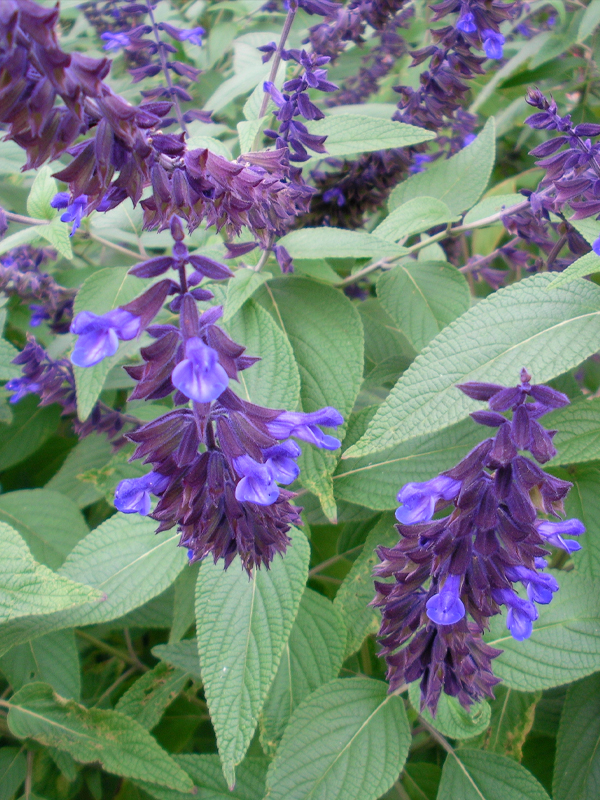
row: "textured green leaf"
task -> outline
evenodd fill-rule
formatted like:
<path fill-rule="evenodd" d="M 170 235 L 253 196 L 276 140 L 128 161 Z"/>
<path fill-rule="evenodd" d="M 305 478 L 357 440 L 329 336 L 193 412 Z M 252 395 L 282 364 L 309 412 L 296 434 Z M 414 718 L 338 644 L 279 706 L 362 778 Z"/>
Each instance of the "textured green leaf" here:
<path fill-rule="evenodd" d="M 163 662 L 158 665 L 138 679 L 121 697 L 116 705 L 115 710 L 133 719 L 147 730 L 151 730 L 158 723 L 167 707 L 174 701 L 188 680 L 186 673 L 181 670 L 172 668 Z"/>
<path fill-rule="evenodd" d="M 343 619 L 328 599 L 309 589 L 305 589 L 289 639 L 284 648 L 283 655 L 264 707 L 261 722 L 261 740 L 267 753 L 275 749 L 294 709 L 313 691 L 323 684 L 337 677 L 343 661 L 346 642 L 346 629 Z"/>
<path fill-rule="evenodd" d="M 397 696 L 387 694 L 387 684 L 361 677 L 332 681 L 316 690 L 294 712 L 267 775 L 267 800 L 376 800 L 393 785 L 406 759 L 411 737 L 402 700 Z"/>
<path fill-rule="evenodd" d="M 328 258 L 391 258 L 401 255 L 405 249 L 386 240 L 364 231 L 354 231 L 331 227 L 311 228 L 307 227 L 290 232 L 279 240 L 279 244 L 284 246 L 293 258 L 315 259 Z"/>
<path fill-rule="evenodd" d="M 265 281 L 272 277 L 271 273 L 259 272 L 249 268 L 244 268 L 236 271 L 233 278 L 229 279 L 227 283 L 227 291 L 223 317 L 223 322 L 229 321 L 234 315 Z"/>
<path fill-rule="evenodd" d="M 38 407 L 39 400 L 37 396 L 32 395 L 23 399 L 13 406 L 13 417 L 10 424 L 0 423 L 0 472 L 21 462 L 37 450 L 55 431 L 59 422 L 61 409 L 56 405 Z"/>
<path fill-rule="evenodd" d="M 582 42 L 584 41 L 593 33 L 600 22 L 600 0 L 592 0 L 587 7 L 579 25 L 577 41 Z"/>
<path fill-rule="evenodd" d="M 596 398 L 591 400 L 582 399 L 566 407 L 553 412 L 544 417 L 544 426 L 549 429 L 554 429 L 558 431 L 554 440 L 558 453 L 552 461 L 552 465 L 582 463 L 600 459 L 600 399 Z"/>
<path fill-rule="evenodd" d="M 584 523 L 586 530 L 582 540 L 582 549 L 572 555 L 578 571 L 582 576 L 600 579 L 600 470 L 596 467 L 585 467 L 563 473 L 562 470 L 560 476 L 572 482 L 573 488 L 566 499 L 565 508 L 569 517 L 576 517 Z"/>
<path fill-rule="evenodd" d="M 17 790 L 25 780 L 27 768 L 25 755 L 20 748 L 13 747 L 0 747 L 0 800 L 11 800 Z"/>
<path fill-rule="evenodd" d="M 337 290 L 303 279 L 278 279 L 269 283 L 267 296 L 262 295 L 273 315 L 282 325 L 290 341 L 301 376 L 301 406 L 303 411 L 310 412 L 326 406 L 335 406 L 346 419 L 352 410 L 362 381 L 364 343 L 360 317 L 351 302 Z M 336 512 L 331 478 L 337 462 L 338 454 L 305 445 L 299 461 L 303 486 L 318 496 L 329 519 L 335 518 Z"/>
<path fill-rule="evenodd" d="M 584 277 L 595 273 L 600 272 L 600 258 L 592 251 L 578 258 L 563 271 L 556 276 L 548 288 L 553 289 L 564 284 L 569 282 L 574 279 Z"/>
<path fill-rule="evenodd" d="M 53 170 L 49 165 L 45 165 L 36 170 L 36 175 L 27 199 L 27 213 L 33 218 L 52 220 L 57 214 L 57 210 L 51 207 L 50 202 L 57 192 L 57 182 L 51 175 Z"/>
<path fill-rule="evenodd" d="M 153 648 L 152 653 L 158 658 L 190 674 L 199 680 L 201 678 L 199 657 L 198 652 L 198 643 L 196 638 L 186 639 L 164 645 L 158 645 Z"/>
<path fill-rule="evenodd" d="M 43 683 L 31 683 L 11 697 L 8 724 L 11 732 L 19 738 L 33 738 L 44 745 L 58 748 L 67 752 L 77 761 L 84 763 L 100 762 L 108 772 L 127 777 L 142 779 L 184 792 L 192 790 L 192 782 L 188 776 L 137 722 L 118 712 L 86 708 L 71 700 L 66 700 L 53 692 L 52 687 Z"/>
<path fill-rule="evenodd" d="M 43 615 L 80 605 L 92 600 L 97 604 L 100 594 L 91 587 L 68 579 L 35 562 L 23 540 L 16 531 L 4 522 L 0 522 L 0 543 L 2 555 L 0 562 L 0 622 L 5 622 L 33 614 Z"/>
<path fill-rule="evenodd" d="M 33 639 L 54 630 L 109 621 L 120 617 L 160 594 L 174 581 L 186 562 L 185 552 L 177 546 L 179 535 L 169 532 L 156 535 L 154 531 L 156 523 L 145 518 L 131 515 L 116 514 L 79 542 L 58 572 L 59 576 L 84 583 L 96 590 L 106 598 L 101 602 L 87 603 L 79 608 L 42 617 L 36 615 L 33 609 L 27 613 L 34 615 L 0 626 L 0 655 L 16 644 Z"/>
<path fill-rule="evenodd" d="M 502 211 L 507 210 L 514 206 L 521 204 L 525 201 L 523 195 L 517 194 L 507 194 L 499 195 L 495 194 L 484 198 L 478 203 L 464 216 L 464 224 L 471 224 L 487 218 Z"/>
<path fill-rule="evenodd" d="M 183 570 L 175 581 L 174 587 L 173 620 L 169 636 L 169 643 L 176 643 L 180 641 L 191 627 L 195 624 L 195 587 L 200 564 L 198 562 Z"/>
<path fill-rule="evenodd" d="M 392 514 L 384 514 L 367 537 L 363 549 L 340 586 L 334 600 L 334 606 L 340 613 L 348 631 L 345 654 L 345 658 L 358 650 L 367 635 L 374 633 L 378 630 L 381 618 L 379 610 L 369 605 L 375 595 L 372 570 L 380 561 L 374 549 L 378 546 L 392 547 L 398 540 L 398 534 L 394 527 L 395 520 Z"/>
<path fill-rule="evenodd" d="M 93 468 L 80 473 L 79 477 L 81 482 L 94 488 L 110 504 L 114 506 L 114 497 L 116 488 L 121 480 L 141 477 L 148 472 L 147 467 L 139 460 L 132 462 L 128 461 L 132 451 L 132 446 L 127 446 L 114 453 L 105 464 L 98 468 Z"/>
<path fill-rule="evenodd" d="M 441 776 L 441 770 L 438 765 L 426 762 L 410 762 L 405 765 L 405 768 L 401 778 L 402 784 L 410 800 L 435 800 Z"/>
<path fill-rule="evenodd" d="M 244 120 L 237 123 L 237 127 L 240 143 L 240 152 L 243 154 L 253 151 L 256 137 L 266 124 L 268 120 L 268 115 L 257 119 Z"/>
<path fill-rule="evenodd" d="M 490 726 L 484 738 L 483 746 L 488 751 L 510 756 L 521 762 L 523 745 L 533 725 L 537 705 L 541 697 L 541 692 L 521 692 L 500 684 L 493 688 L 495 697 L 491 704 L 491 721 Z"/>
<path fill-rule="evenodd" d="M 22 229 L 4 238 L 0 242 L 0 255 L 1 255 L 19 246 L 41 239 L 41 231 L 44 226 L 40 225 L 33 225 Z"/>
<path fill-rule="evenodd" d="M 62 221 L 57 217 L 48 224 L 40 227 L 39 231 L 42 237 L 48 241 L 61 255 L 69 260 L 73 258 L 73 254 L 70 236 L 70 226 Z"/>
<path fill-rule="evenodd" d="M 514 640 L 506 629 L 504 616 L 492 618 L 489 634 L 484 637 L 488 643 L 504 651 L 493 663 L 494 672 L 507 686 L 524 691 L 532 691 L 554 687 L 586 676 L 600 669 L 600 587 L 597 582 L 589 579 L 583 580 L 577 571 L 553 573 L 558 579 L 561 587 L 549 606 L 539 606 L 539 619 L 533 623 L 533 632 L 530 638 L 521 642 Z"/>
<path fill-rule="evenodd" d="M 530 772 L 510 758 L 500 755 L 479 750 L 461 749 L 447 756 L 442 773 L 438 794 L 438 800 L 448 800 L 456 798 L 462 800 L 550 800 L 545 790 Z"/>
<path fill-rule="evenodd" d="M 233 790 L 229 789 L 223 777 L 218 756 L 214 755 L 206 755 L 189 754 L 173 756 L 176 763 L 190 775 L 196 788 L 197 796 L 201 800 L 263 800 L 264 794 L 267 763 L 265 759 L 255 758 L 245 759 L 236 771 L 236 784 Z M 148 793 L 157 800 L 184 800 L 190 796 L 164 789 L 145 782 L 136 782 Z"/>
<path fill-rule="evenodd" d="M 565 704 L 562 712 L 557 741 L 556 763 L 554 772 L 553 791 L 554 800 L 596 800 L 600 795 L 600 674 L 596 674 L 571 685 L 568 689 Z"/>
<path fill-rule="evenodd" d="M 456 384 L 467 381 L 488 381 L 511 385 L 516 383 L 520 369 L 526 364 L 533 370 L 535 382 L 544 382 L 567 371 L 600 348 L 600 288 L 584 280 L 574 281 L 566 288 L 559 288 L 550 294 L 543 291 L 552 278 L 546 274 L 540 274 L 500 290 L 478 303 L 435 337 L 402 376 L 375 416 L 362 440 L 345 453 L 345 458 L 368 454 L 426 433 L 432 433 L 456 422 L 479 406 L 456 388 Z"/>
<path fill-rule="evenodd" d="M 73 629 L 55 632 L 15 647 L 0 658 L 0 668 L 11 685 L 13 690 L 17 690 L 27 683 L 38 681 L 50 684 L 55 691 L 65 698 L 80 700 L 81 682 L 79 657 Z"/>
<path fill-rule="evenodd" d="M 226 326 L 229 333 L 234 339 L 247 347 L 247 354 L 251 356 L 260 356 L 261 360 L 249 369 L 239 373 L 239 384 L 231 383 L 232 388 L 245 399 L 266 407 L 293 409 L 297 407 L 300 389 L 300 377 L 291 346 L 286 334 L 279 327 L 271 315 L 255 302 L 251 301 L 245 304 Z"/>
<path fill-rule="evenodd" d="M 235 768 L 244 758 L 295 619 L 306 582 L 310 548 L 303 533 L 295 529 L 292 541 L 284 558 L 277 556 L 269 569 L 254 570 L 252 578 L 247 578 L 238 559 L 224 572 L 221 564 L 206 560 L 200 568 L 196 596 L 197 636 L 204 690 L 216 736 L 225 778 L 231 787 L 235 782 Z"/>
<path fill-rule="evenodd" d="M 0 339 L 0 381 L 6 381 L 20 376 L 21 372 L 21 368 L 17 365 L 11 363 L 13 359 L 17 356 L 19 351 L 9 342 L 3 339 Z"/>
<path fill-rule="evenodd" d="M 377 151 L 393 148 L 405 147 L 435 138 L 435 134 L 422 128 L 389 120 L 379 119 L 361 115 L 337 114 L 327 116 L 323 119 L 308 122 L 307 127 L 310 133 L 320 136 L 327 135 L 325 146 L 328 156 L 351 155 L 355 153 Z"/>
<path fill-rule="evenodd" d="M 79 508 L 83 508 L 101 498 L 102 494 L 95 487 L 88 483 L 80 480 L 80 476 L 86 471 L 103 467 L 110 459 L 112 451 L 111 444 L 104 435 L 93 434 L 83 439 L 68 453 L 67 457 L 56 474 L 50 480 L 44 488 L 57 492 L 71 499 Z"/>
<path fill-rule="evenodd" d="M 54 569 L 59 567 L 73 548 L 88 532 L 88 527 L 82 514 L 71 500 L 57 492 L 45 489 L 15 491 L 0 495 L 0 521 L 6 522 L 19 532 L 26 542 L 36 560 Z"/>
<path fill-rule="evenodd" d="M 434 197 L 415 197 L 394 210 L 374 229 L 373 234 L 382 238 L 395 242 L 419 232 L 426 231 L 435 226 L 456 220 L 457 216 L 451 212 L 446 203 Z"/>
<path fill-rule="evenodd" d="M 425 171 L 412 176 L 398 185 L 392 192 L 388 201 L 390 212 L 413 198 L 423 196 L 434 197 L 444 201 L 452 212 L 457 214 L 471 208 L 479 199 L 487 186 L 495 160 L 495 124 L 492 116 L 487 122 L 484 128 L 473 142 L 449 159 L 437 161 Z"/>
<path fill-rule="evenodd" d="M 490 705 L 486 700 L 472 705 L 469 711 L 463 708 L 455 698 L 443 693 L 440 697 L 435 720 L 427 709 L 420 711 L 420 703 L 421 693 L 418 680 L 409 685 L 409 698 L 412 706 L 429 724 L 433 726 L 444 735 L 453 739 L 468 739 L 478 735 L 487 729 L 490 723 L 491 713 Z"/>
<path fill-rule="evenodd" d="M 388 272 L 382 274 L 377 283 L 377 294 L 384 308 L 418 353 L 446 326 L 467 310 L 470 305 L 470 293 L 466 279 L 456 268 L 445 262 L 417 262 L 398 266 Z"/>

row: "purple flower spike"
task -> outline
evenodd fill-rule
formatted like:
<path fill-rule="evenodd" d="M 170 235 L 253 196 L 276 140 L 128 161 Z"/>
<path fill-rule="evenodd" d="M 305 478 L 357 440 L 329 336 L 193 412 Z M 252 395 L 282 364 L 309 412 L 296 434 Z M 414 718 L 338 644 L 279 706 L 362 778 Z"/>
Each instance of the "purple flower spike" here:
<path fill-rule="evenodd" d="M 186 358 L 175 367 L 172 374 L 172 382 L 185 396 L 199 403 L 206 403 L 217 399 L 228 386 L 229 379 L 226 372 L 219 362 L 217 351 L 208 346 L 198 337 L 192 337 L 186 342 L 185 349 Z"/>
<path fill-rule="evenodd" d="M 441 499 L 448 501 L 456 497 L 460 490 L 461 482 L 446 476 L 441 475 L 429 481 L 421 483 L 408 483 L 399 492 L 397 498 L 403 505 L 396 512 L 396 517 L 401 524 L 412 524 L 418 522 L 426 522 L 432 519 L 437 501 Z"/>
<path fill-rule="evenodd" d="M 150 493 L 157 495 L 166 489 L 170 479 L 166 476 L 156 472 L 152 471 L 143 477 L 123 480 L 116 487 L 114 500 L 117 510 L 123 513 L 137 513 L 146 517 L 150 512 L 151 508 Z"/>
<path fill-rule="evenodd" d="M 483 47 L 486 54 L 490 59 L 501 59 L 503 56 L 503 48 L 505 41 L 505 39 L 503 35 L 490 29 L 485 29 L 483 32 Z"/>
<path fill-rule="evenodd" d="M 292 439 L 262 451 L 267 463 L 266 464 L 276 482 L 286 485 L 288 485 L 294 482 L 300 473 L 300 469 L 294 460 L 302 453 L 300 448 Z"/>
<path fill-rule="evenodd" d="M 556 547 L 562 548 L 568 552 L 575 552 L 581 549 L 581 545 L 577 541 L 563 539 L 563 535 L 577 536 L 585 532 L 585 527 L 581 521 L 575 518 L 573 519 L 557 522 L 546 521 L 538 522 L 536 526 L 538 533 L 550 544 Z"/>
<path fill-rule="evenodd" d="M 465 12 L 459 19 L 456 25 L 457 29 L 464 33 L 474 33 L 477 29 L 474 16 L 471 12 Z"/>
<path fill-rule="evenodd" d="M 263 506 L 271 505 L 279 498 L 279 489 L 276 485 L 271 471 L 268 465 L 259 463 L 249 456 L 245 455 L 235 459 L 234 464 L 236 470 L 242 477 L 236 487 L 235 498 L 242 502 L 251 502 Z"/>
<path fill-rule="evenodd" d="M 459 622 L 465 615 L 465 608 L 459 596 L 461 579 L 460 575 L 449 575 L 444 584 L 439 594 L 432 596 L 426 603 L 427 616 L 436 624 L 441 625 L 450 625 Z"/>
<path fill-rule="evenodd" d="M 326 407 L 312 413 L 292 412 L 283 412 L 275 419 L 267 424 L 268 431 L 275 439 L 286 439 L 292 436 L 305 441 L 319 448 L 330 450 L 337 450 L 341 445 L 340 439 L 323 433 L 317 426 L 322 425 L 329 427 L 337 427 L 343 423 L 343 417 L 335 408 Z"/>
<path fill-rule="evenodd" d="M 80 367 L 91 367 L 108 357 L 114 355 L 118 348 L 119 339 L 124 340 L 131 340 L 139 333 L 140 325 L 140 318 L 123 309 L 117 308 L 101 316 L 85 311 L 76 315 L 71 325 L 70 332 L 79 336 L 71 357 L 72 363 Z"/>

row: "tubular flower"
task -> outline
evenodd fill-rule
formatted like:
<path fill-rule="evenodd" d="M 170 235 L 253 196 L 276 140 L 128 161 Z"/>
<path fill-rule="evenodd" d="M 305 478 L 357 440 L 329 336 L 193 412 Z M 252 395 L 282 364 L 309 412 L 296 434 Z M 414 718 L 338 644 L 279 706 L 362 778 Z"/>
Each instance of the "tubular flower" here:
<path fill-rule="evenodd" d="M 457 387 L 474 400 L 487 401 L 490 408 L 470 414 L 476 423 L 497 429 L 496 435 L 481 442 L 452 469 L 425 483 L 406 484 L 397 497 L 403 503 L 397 513 L 400 542 L 392 548 L 378 548 L 381 563 L 375 569 L 375 576 L 394 579 L 385 583 L 376 581 L 377 596 L 373 602 L 382 610 L 381 645 L 387 664 L 391 691 L 406 682 L 421 679 L 421 704 L 435 713 L 441 691 L 456 697 L 466 707 L 490 694 L 495 682 L 490 661 L 501 652 L 483 643 L 481 636 L 490 618 L 507 608 L 506 623 L 512 636 L 520 641 L 529 637 L 538 614 L 536 604 L 548 604 L 559 587 L 554 576 L 545 572 L 548 543 L 572 553 L 581 546 L 565 536 L 579 536 L 586 529 L 578 519 L 551 521 L 539 515 L 559 517 L 571 484 L 545 473 L 538 464 L 546 462 L 556 454 L 552 441 L 555 431 L 546 431 L 537 420 L 546 413 L 569 403 L 567 397 L 547 386 L 530 384 L 530 375 L 523 369 L 519 386 L 513 387 L 470 382 Z M 435 512 L 446 508 L 451 512 L 440 519 L 432 519 Z M 520 586 L 526 591 L 526 597 L 514 590 Z M 522 455 L 519 451 L 529 451 L 534 460 Z M 510 421 L 503 413 L 512 411 Z"/>

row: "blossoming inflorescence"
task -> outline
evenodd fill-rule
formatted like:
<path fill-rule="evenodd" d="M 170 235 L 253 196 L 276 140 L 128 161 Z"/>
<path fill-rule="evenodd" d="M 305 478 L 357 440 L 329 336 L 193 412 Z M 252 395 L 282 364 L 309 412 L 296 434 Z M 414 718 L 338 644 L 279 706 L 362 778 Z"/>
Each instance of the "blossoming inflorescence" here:
<path fill-rule="evenodd" d="M 548 604 L 559 587 L 553 575 L 544 572 L 549 544 L 571 553 L 581 548 L 577 541 L 563 537 L 582 534 L 585 526 L 578 519 L 551 521 L 539 515 L 558 518 L 564 511 L 564 500 L 572 484 L 545 473 L 540 467 L 557 453 L 551 441 L 556 431 L 546 431 L 537 420 L 548 412 L 569 403 L 567 397 L 547 386 L 530 384 L 530 375 L 523 369 L 519 386 L 507 388 L 495 384 L 469 383 L 458 386 L 468 397 L 489 403 L 489 409 L 470 414 L 477 423 L 497 429 L 497 433 L 478 445 L 452 469 L 427 482 L 406 484 L 397 496 L 402 504 L 397 513 L 400 541 L 395 547 L 377 549 L 382 563 L 374 570 L 378 577 L 393 578 L 393 583 L 376 582 L 377 595 L 374 604 L 382 610 L 381 641 L 392 691 L 405 683 L 421 679 L 421 704 L 435 713 L 441 691 L 456 697 L 465 708 L 489 694 L 497 680 L 492 673 L 491 660 L 501 653 L 480 639 L 490 617 L 507 608 L 506 624 L 513 637 L 519 640 L 529 637 L 538 614 L 536 604 Z M 450 509 L 450 514 L 433 521 L 434 512 Z M 526 590 L 526 597 L 514 590 L 520 585 Z M 535 461 L 519 453 L 529 450 Z M 513 411 L 510 421 L 502 412 Z"/>

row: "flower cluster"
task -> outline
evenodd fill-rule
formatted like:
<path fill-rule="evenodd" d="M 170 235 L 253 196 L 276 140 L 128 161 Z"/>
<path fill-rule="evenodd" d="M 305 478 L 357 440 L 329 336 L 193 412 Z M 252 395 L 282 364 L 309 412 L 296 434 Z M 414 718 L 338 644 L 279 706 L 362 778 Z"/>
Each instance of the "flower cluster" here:
<path fill-rule="evenodd" d="M 541 416 L 570 402 L 563 394 L 543 385 L 532 385 L 530 375 L 523 369 L 519 386 L 507 388 L 495 384 L 467 383 L 458 387 L 472 399 L 489 402 L 489 409 L 470 414 L 477 423 L 498 429 L 496 434 L 480 443 L 454 468 L 425 483 L 406 484 L 397 496 L 402 504 L 397 513 L 400 542 L 392 548 L 380 547 L 378 553 L 382 562 L 375 570 L 376 576 L 395 579 L 390 583 L 376 582 L 377 595 L 374 604 L 382 610 L 381 640 L 392 691 L 402 684 L 421 679 L 421 704 L 435 713 L 441 691 L 456 697 L 465 708 L 489 694 L 496 681 L 490 661 L 501 652 L 483 643 L 481 636 L 492 616 L 507 608 L 506 625 L 515 639 L 527 638 L 538 615 L 536 604 L 548 604 L 559 587 L 554 577 L 545 572 L 548 544 L 570 553 L 581 548 L 577 542 L 563 537 L 582 534 L 585 526 L 577 519 L 551 521 L 544 517 L 560 517 L 571 484 L 552 476 L 539 468 L 557 453 L 551 441 L 556 431 L 546 431 L 538 421 Z M 433 521 L 434 513 L 449 508 L 450 513 Z M 514 590 L 519 583 L 526 590 L 526 597 Z M 529 450 L 535 461 L 518 452 Z M 511 421 L 501 413 L 512 410 Z"/>
<path fill-rule="evenodd" d="M 35 248 L 30 245 L 23 245 L 8 252 L 0 258 L 0 290 L 9 296 L 15 295 L 25 301 L 37 301 L 30 304 L 31 315 L 31 325 L 35 327 L 47 320 L 54 333 L 67 333 L 71 322 L 75 290 L 63 287 L 57 283 L 51 275 L 39 269 L 46 260 L 55 257 L 55 252 L 49 248 Z"/>

